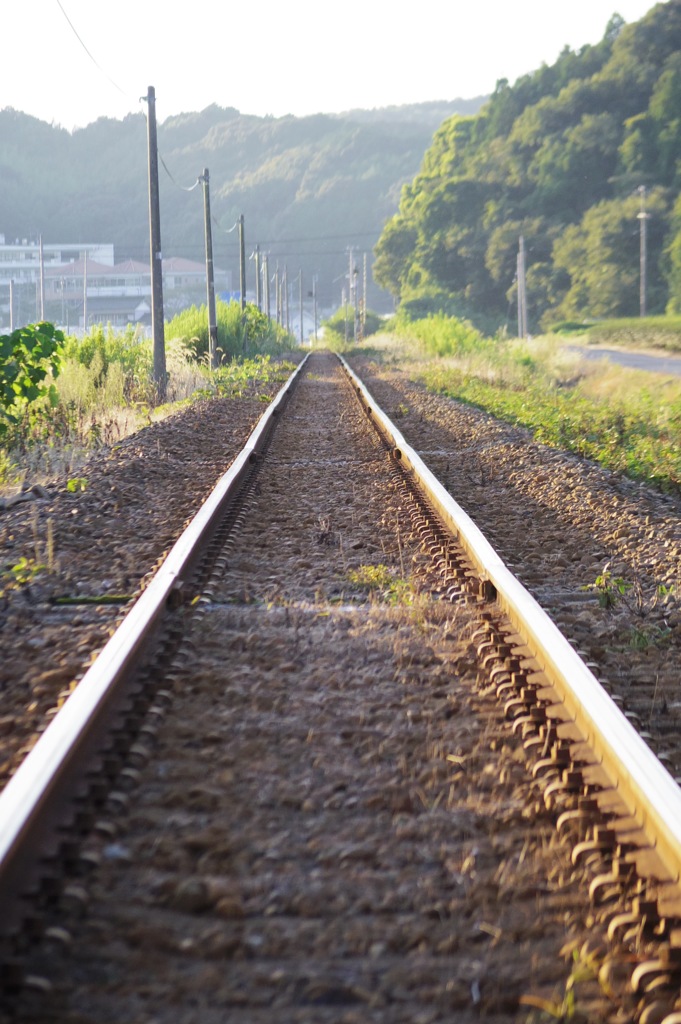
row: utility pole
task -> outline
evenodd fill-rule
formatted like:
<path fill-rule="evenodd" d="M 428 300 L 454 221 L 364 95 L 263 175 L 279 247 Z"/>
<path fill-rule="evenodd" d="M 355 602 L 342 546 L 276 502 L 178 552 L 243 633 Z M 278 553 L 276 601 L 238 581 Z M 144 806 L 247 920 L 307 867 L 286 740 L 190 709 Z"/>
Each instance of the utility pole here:
<path fill-rule="evenodd" d="M 10 333 L 14 332 L 14 280 L 10 278 L 9 287 L 9 303 L 10 325 Z"/>
<path fill-rule="evenodd" d="M 287 332 L 290 330 L 290 313 L 289 294 L 288 273 L 287 264 L 285 264 L 284 271 L 282 288 L 283 298 L 283 323 Z"/>
<path fill-rule="evenodd" d="M 255 265 L 256 287 L 256 304 L 259 311 L 262 311 L 262 290 L 261 271 L 260 248 L 258 243 L 255 250 Z"/>
<path fill-rule="evenodd" d="M 265 309 L 268 319 L 271 320 L 271 305 L 270 288 L 269 265 L 269 255 L 265 253 L 263 270 L 265 291 Z"/>
<path fill-rule="evenodd" d="M 349 250 L 348 275 L 348 300 L 350 305 L 354 305 L 353 296 L 353 251 L 351 246 Z M 346 308 L 346 323 L 348 318 L 348 313 Z M 346 329 L 346 341 L 347 339 L 348 332 Z"/>
<path fill-rule="evenodd" d="M 299 340 L 301 347 L 303 344 L 303 318 L 304 314 L 303 293 L 303 272 L 301 267 L 299 274 L 299 307 L 300 319 Z"/>
<path fill-rule="evenodd" d="M 367 255 L 365 251 L 363 255 L 363 291 L 361 311 L 362 336 L 364 336 L 366 324 L 367 298 Z"/>
<path fill-rule="evenodd" d="M 245 251 L 244 224 L 244 215 L 241 214 L 238 221 L 239 229 L 240 263 L 240 296 L 241 310 L 244 311 L 246 306 L 246 274 Z"/>
<path fill-rule="evenodd" d="M 276 323 L 281 326 L 282 323 L 282 314 L 281 291 L 279 267 L 278 261 L 277 260 L 275 271 L 275 294 L 276 316 Z"/>
<path fill-rule="evenodd" d="M 150 224 L 150 261 L 152 294 L 151 301 L 153 344 L 153 369 L 158 401 L 162 402 L 166 396 L 167 379 L 165 351 L 161 241 L 156 111 L 155 90 L 153 86 L 149 86 L 146 98 L 148 109 L 147 119 L 148 127 L 149 212 Z"/>
<path fill-rule="evenodd" d="M 517 258 L 518 324 L 518 337 L 524 339 L 527 335 L 527 319 L 526 296 L 525 269 L 525 250 L 524 237 L 520 235 L 519 244 L 519 250 Z"/>
<path fill-rule="evenodd" d="M 44 263 L 44 256 L 42 234 L 39 237 L 39 250 L 40 272 L 40 321 L 44 323 L 45 317 L 45 286 Z"/>
<path fill-rule="evenodd" d="M 313 304 L 314 330 L 314 341 L 317 342 L 318 338 L 317 332 L 318 330 L 318 322 L 317 299 L 317 275 L 313 275 L 313 286 L 312 290 Z"/>
<path fill-rule="evenodd" d="M 646 187 L 642 185 L 638 189 L 640 196 L 640 211 L 637 216 L 640 222 L 640 293 L 639 297 L 640 313 L 641 318 L 645 317 L 647 312 L 647 221 L 650 216 L 646 211 L 645 207 Z"/>
<path fill-rule="evenodd" d="M 209 369 L 215 369 L 218 364 L 217 355 L 218 337 L 215 296 L 212 233 L 210 209 L 209 168 L 204 168 L 203 174 L 199 179 L 203 186 L 204 208 L 205 240 L 206 276 L 207 286 L 207 302 L 209 345 Z"/>
<path fill-rule="evenodd" d="M 87 316 L 88 318 L 87 303 L 88 275 L 88 255 L 87 250 L 84 250 L 83 265 L 83 335 L 87 334 Z"/>
<path fill-rule="evenodd" d="M 359 339 L 359 308 L 358 304 L 359 300 L 358 273 L 358 268 L 354 265 L 353 272 L 354 296 L 354 311 L 353 334 L 353 340 L 356 344 Z"/>

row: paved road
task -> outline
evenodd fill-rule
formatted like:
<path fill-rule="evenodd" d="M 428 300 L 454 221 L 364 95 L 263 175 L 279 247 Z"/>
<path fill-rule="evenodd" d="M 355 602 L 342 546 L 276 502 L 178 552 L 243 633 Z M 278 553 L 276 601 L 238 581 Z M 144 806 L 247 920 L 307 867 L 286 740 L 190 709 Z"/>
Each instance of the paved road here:
<path fill-rule="evenodd" d="M 596 347 L 569 346 L 571 351 L 578 352 L 586 359 L 607 359 L 617 364 L 650 372 L 655 372 L 667 375 L 681 375 L 681 356 L 671 356 Z"/>

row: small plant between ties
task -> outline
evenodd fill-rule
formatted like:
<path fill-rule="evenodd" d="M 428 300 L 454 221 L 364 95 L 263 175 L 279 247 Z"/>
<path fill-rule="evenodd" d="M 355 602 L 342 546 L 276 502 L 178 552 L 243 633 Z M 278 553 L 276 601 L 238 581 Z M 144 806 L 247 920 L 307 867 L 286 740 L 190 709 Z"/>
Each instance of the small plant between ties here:
<path fill-rule="evenodd" d="M 389 567 L 383 564 L 376 565 L 364 565 L 348 572 L 348 580 L 354 585 L 365 590 L 390 604 L 397 605 L 409 605 L 413 603 L 414 594 L 412 586 L 406 579 L 396 575 Z"/>
<path fill-rule="evenodd" d="M 599 606 L 607 609 L 614 608 L 626 595 L 632 588 L 632 584 L 627 583 L 622 577 L 617 577 L 612 574 L 607 563 L 603 570 L 596 578 L 593 583 L 587 585 L 581 589 L 597 592 Z"/>

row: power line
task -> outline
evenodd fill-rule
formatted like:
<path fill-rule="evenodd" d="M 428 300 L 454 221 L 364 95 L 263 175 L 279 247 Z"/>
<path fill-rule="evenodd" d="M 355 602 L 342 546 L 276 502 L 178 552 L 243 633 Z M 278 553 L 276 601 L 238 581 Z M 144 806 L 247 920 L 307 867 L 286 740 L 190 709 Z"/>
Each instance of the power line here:
<path fill-rule="evenodd" d="M 159 159 L 163 167 L 171 181 L 180 191 L 191 192 L 198 187 L 201 182 L 200 176 L 197 178 L 193 185 L 186 187 L 179 184 L 174 178 L 160 152 L 158 152 Z"/>
<path fill-rule="evenodd" d="M 57 4 L 78 41 L 85 52 L 96 67 L 121 94 L 127 97 L 127 93 L 108 75 L 94 57 L 83 41 L 62 5 L 61 0 L 56 0 Z"/>

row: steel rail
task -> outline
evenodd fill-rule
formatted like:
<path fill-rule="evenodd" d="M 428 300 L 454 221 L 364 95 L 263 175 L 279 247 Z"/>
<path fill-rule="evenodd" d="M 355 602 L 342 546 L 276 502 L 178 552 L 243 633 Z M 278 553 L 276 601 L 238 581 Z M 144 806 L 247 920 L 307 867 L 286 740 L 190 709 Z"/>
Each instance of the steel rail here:
<path fill-rule="evenodd" d="M 53 856 L 64 837 L 60 833 L 78 788 L 83 785 L 83 758 L 95 758 L 101 738 L 110 728 L 111 720 L 133 685 L 134 670 L 159 628 L 171 595 L 190 575 L 219 524 L 224 509 L 239 488 L 250 465 L 260 453 L 276 417 L 307 360 L 307 355 L 265 411 L 239 455 L 187 526 L 148 585 L 0 795 L 0 906 L 3 910 L 0 933 L 18 926 L 24 913 L 16 898 L 40 882 L 42 859 Z"/>
<path fill-rule="evenodd" d="M 622 800 L 656 852 L 673 882 L 681 880 L 681 789 L 609 696 L 575 650 L 534 598 L 514 576 L 473 521 L 437 479 L 376 402 L 367 388 L 343 358 L 338 356 L 368 414 L 403 466 L 412 473 L 445 525 L 463 548 L 483 580 L 488 579 L 495 589 L 498 603 L 519 633 L 525 637 L 543 671 Z"/>

